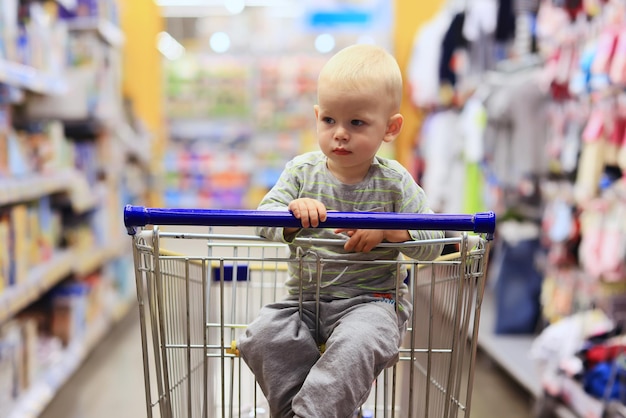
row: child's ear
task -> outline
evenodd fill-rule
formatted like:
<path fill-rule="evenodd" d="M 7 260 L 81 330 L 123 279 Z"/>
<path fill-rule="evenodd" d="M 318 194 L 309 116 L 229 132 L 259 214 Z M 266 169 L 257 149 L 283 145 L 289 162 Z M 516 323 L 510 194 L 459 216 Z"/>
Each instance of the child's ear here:
<path fill-rule="evenodd" d="M 391 142 L 397 138 L 401 131 L 403 124 L 403 116 L 399 113 L 390 117 L 387 123 L 387 127 L 383 141 L 386 142 Z"/>
<path fill-rule="evenodd" d="M 319 113 L 319 107 L 318 105 L 314 105 L 314 111 L 316 120 L 318 119 Z"/>

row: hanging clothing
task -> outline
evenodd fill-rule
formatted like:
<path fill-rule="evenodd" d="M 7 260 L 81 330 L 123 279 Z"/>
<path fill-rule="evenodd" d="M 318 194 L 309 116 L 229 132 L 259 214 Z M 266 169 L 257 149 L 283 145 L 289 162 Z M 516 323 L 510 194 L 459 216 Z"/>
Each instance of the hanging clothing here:
<path fill-rule="evenodd" d="M 426 107 L 435 105 L 439 103 L 440 84 L 439 81 L 439 69 L 441 58 L 441 46 L 445 35 L 450 26 L 453 16 L 449 11 L 443 10 L 421 28 L 416 34 L 414 41 L 410 60 L 407 69 L 407 77 L 411 92 L 411 101 L 415 106 L 422 107 Z"/>
<path fill-rule="evenodd" d="M 463 12 L 454 15 L 448 29 L 444 35 L 441 47 L 442 48 L 441 57 L 439 64 L 439 83 L 449 85 L 454 87 L 456 84 L 457 78 L 453 60 L 455 52 L 460 48 L 467 48 L 467 41 L 463 35 L 463 29 L 465 18 L 465 13 Z"/>
<path fill-rule="evenodd" d="M 501 259 L 495 286 L 496 304 L 496 316 L 495 333 L 500 334 L 533 334 L 536 330 L 541 315 L 540 298 L 543 277 L 536 267 L 536 260 L 540 247 L 539 239 L 528 239 L 515 242 L 503 241 L 498 255 Z"/>
<path fill-rule="evenodd" d="M 540 89 L 536 70 L 526 70 L 507 76 L 507 82 L 495 87 L 485 102 L 488 118 L 485 139 L 486 158 L 488 166 L 499 186 L 505 193 L 504 207 L 527 211 L 527 218 L 536 220 L 541 218 L 539 204 L 535 191 L 521 191 L 520 186 L 529 182 L 536 183 L 537 179 L 547 174 L 549 160 L 546 152 L 547 136 L 546 112 L 548 101 L 548 95 Z"/>
<path fill-rule="evenodd" d="M 504 42 L 508 41 L 514 38 L 516 26 L 516 22 L 513 4 L 514 0 L 499 0 L 498 9 L 496 30 L 495 31 L 495 36 L 497 41 Z"/>
<path fill-rule="evenodd" d="M 465 163 L 465 184 L 463 188 L 463 213 L 473 213 L 487 210 L 485 191 L 484 187 L 485 183 L 481 167 L 484 157 L 484 138 L 487 115 L 484 105 L 475 95 L 467 100 L 460 114 L 460 128 L 463 138 L 463 156 Z"/>
<path fill-rule="evenodd" d="M 480 75 L 486 71 L 494 68 L 496 62 L 494 34 L 496 28 L 498 5 L 496 0 L 476 0 L 468 3 L 465 19 L 463 26 L 463 36 L 468 42 L 469 68 L 469 73 Z"/>
<path fill-rule="evenodd" d="M 464 146 L 463 135 L 461 134 L 460 117 L 458 112 L 454 110 L 444 110 L 430 114 L 423 125 L 420 144 L 420 150 L 425 162 L 424 171 L 421 184 L 429 199 L 431 208 L 436 212 L 453 213 L 461 213 L 464 205 L 464 195 L 463 190 L 465 174 L 465 166 L 463 154 Z"/>

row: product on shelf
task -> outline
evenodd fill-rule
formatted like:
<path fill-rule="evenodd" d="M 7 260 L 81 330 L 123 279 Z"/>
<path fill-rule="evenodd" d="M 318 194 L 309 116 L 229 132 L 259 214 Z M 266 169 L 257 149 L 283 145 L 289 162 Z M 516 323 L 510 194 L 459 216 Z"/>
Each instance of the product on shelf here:
<path fill-rule="evenodd" d="M 612 326 L 598 332 L 582 333 L 573 328 L 559 344 L 570 349 L 566 352 L 555 351 L 551 368 L 543 373 L 545 391 L 558 398 L 579 416 L 592 417 L 613 416 L 611 410 L 624 408 L 626 397 L 624 358 L 624 322 L 626 307 L 626 227 L 623 220 L 626 209 L 625 168 L 626 143 L 625 104 L 624 50 L 620 46 L 626 21 L 625 4 L 622 0 L 606 0 L 600 8 L 598 2 L 586 2 L 585 7 L 575 8 L 573 3 L 542 2 L 537 30 L 540 49 L 545 61 L 543 78 L 550 100 L 547 123 L 549 134 L 546 149 L 550 164 L 550 177 L 541 184 L 544 201 L 542 240 L 546 255 L 543 268 L 545 275 L 541 297 L 543 314 L 549 324 L 536 341 L 545 343 L 550 330 L 569 324 L 588 325 L 595 322 L 586 314 L 599 311 Z"/>
<path fill-rule="evenodd" d="M 121 54 L 117 0 L 84 0 L 68 1 L 46 0 L 0 0 L 0 416 L 36 416 L 129 305 L 134 289 L 125 246 L 122 210 L 125 203 L 144 202 L 150 165 L 137 163 L 137 146 L 144 146 L 148 156 L 150 143 L 138 135 L 137 121 L 128 115 L 128 104 L 122 98 Z"/>
<path fill-rule="evenodd" d="M 255 208 L 259 199 L 276 181 L 286 162 L 314 142 L 314 115 L 312 106 L 315 101 L 317 74 L 325 60 L 324 56 L 300 54 L 293 56 L 265 57 L 241 57 L 235 56 L 213 57 L 190 53 L 192 57 L 167 64 L 167 109 L 171 124 L 170 151 L 164 156 L 165 176 L 164 200 L 166 206 L 181 206 L 227 208 Z"/>
<path fill-rule="evenodd" d="M 125 305 L 131 293 L 126 289 L 121 298 L 119 290 L 124 277 L 130 272 L 126 268 L 114 263 L 98 272 L 92 272 L 84 276 L 65 281 L 53 289 L 38 301 L 21 312 L 13 319 L 0 325 L 0 413 L 5 417 L 36 384 L 41 384 L 42 379 L 50 385 L 50 390 L 58 389 L 54 382 L 59 382 L 60 376 L 69 371 L 58 369 L 58 365 L 69 364 L 79 359 L 71 359 L 75 354 L 89 347 L 83 347 L 90 339 L 90 331 L 98 329 L 102 323 L 111 321 L 121 303 Z"/>

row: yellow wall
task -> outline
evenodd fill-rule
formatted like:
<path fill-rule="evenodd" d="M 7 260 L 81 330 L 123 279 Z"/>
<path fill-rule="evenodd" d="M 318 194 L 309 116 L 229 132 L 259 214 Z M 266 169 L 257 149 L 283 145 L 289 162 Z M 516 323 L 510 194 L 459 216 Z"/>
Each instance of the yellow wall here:
<path fill-rule="evenodd" d="M 145 124 L 153 135 L 153 142 L 155 146 L 152 151 L 151 156 L 153 163 L 153 173 L 159 172 L 165 145 L 165 132 L 163 100 L 163 77 L 161 56 L 156 47 L 157 34 L 164 29 L 164 20 L 161 16 L 159 7 L 155 4 L 154 0 L 125 0 L 119 2 L 121 11 L 121 24 L 126 36 L 126 41 L 124 47 L 124 78 L 123 89 L 125 96 L 131 98 L 134 104 L 134 111 Z M 150 198 L 152 204 L 157 204 L 160 199 L 158 190 L 154 190 Z"/>
<path fill-rule="evenodd" d="M 405 91 L 409 91 L 406 79 L 406 70 L 409 60 L 415 34 L 419 27 L 433 17 L 443 4 L 445 0 L 430 0 L 426 1 L 414 0 L 395 0 L 395 25 L 394 29 L 395 55 L 405 78 Z M 411 104 L 406 92 L 401 110 L 405 117 L 405 123 L 401 134 L 396 141 L 396 159 L 409 169 L 413 167 L 413 148 L 421 123 L 421 115 Z"/>

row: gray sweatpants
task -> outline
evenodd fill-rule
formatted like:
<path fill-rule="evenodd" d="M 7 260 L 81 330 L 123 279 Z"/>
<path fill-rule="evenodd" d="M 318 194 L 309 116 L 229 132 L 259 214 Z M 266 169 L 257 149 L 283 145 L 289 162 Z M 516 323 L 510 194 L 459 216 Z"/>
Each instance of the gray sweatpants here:
<path fill-rule="evenodd" d="M 276 303 L 265 306 L 240 339 L 238 345 L 242 357 L 255 375 L 263 392 L 268 400 L 272 418 L 349 418 L 366 401 L 374 381 L 380 372 L 397 361 L 399 348 L 411 309 L 410 302 L 402 300 L 403 310 L 396 314 L 394 300 L 388 297 L 367 296 L 320 302 L 319 341 L 315 341 L 315 319 L 316 301 L 304 302 L 302 319 L 299 312 L 299 302 L 290 300 Z M 325 352 L 321 355 L 318 346 L 321 342 L 326 344 Z"/>

